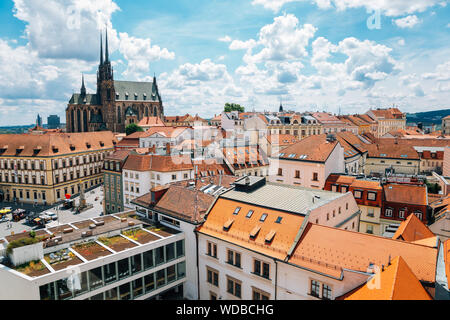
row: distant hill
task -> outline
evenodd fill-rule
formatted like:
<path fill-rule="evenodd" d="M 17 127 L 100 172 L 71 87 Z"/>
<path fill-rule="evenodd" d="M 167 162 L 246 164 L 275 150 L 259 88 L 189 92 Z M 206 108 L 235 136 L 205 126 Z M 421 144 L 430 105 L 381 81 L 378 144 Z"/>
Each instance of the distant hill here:
<path fill-rule="evenodd" d="M 442 124 L 442 118 L 447 116 L 450 115 L 450 109 L 445 109 L 443 110 L 439 110 L 426 112 L 422 112 L 410 114 L 407 114 L 407 122 L 409 123 L 413 122 L 414 123 L 422 122 L 425 125 L 440 124 L 438 125 Z"/>
<path fill-rule="evenodd" d="M 0 134 L 18 134 L 28 132 L 29 128 L 30 129 L 35 126 L 33 125 L 28 125 L 24 126 L 10 126 L 0 127 Z"/>

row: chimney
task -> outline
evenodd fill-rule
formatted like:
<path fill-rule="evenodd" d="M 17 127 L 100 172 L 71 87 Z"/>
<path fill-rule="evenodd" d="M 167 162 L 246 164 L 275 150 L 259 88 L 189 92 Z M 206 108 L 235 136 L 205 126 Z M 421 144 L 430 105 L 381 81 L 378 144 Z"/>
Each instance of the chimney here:
<path fill-rule="evenodd" d="M 166 155 L 170 156 L 171 152 L 171 148 L 170 143 L 167 143 L 166 146 Z"/>

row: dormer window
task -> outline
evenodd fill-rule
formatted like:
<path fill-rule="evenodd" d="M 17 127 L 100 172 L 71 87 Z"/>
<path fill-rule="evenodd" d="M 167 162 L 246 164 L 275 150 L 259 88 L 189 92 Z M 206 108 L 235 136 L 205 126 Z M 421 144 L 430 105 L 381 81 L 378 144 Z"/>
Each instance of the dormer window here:
<path fill-rule="evenodd" d="M 91 148 L 91 144 L 88 142 L 87 141 L 86 146 L 89 150 Z"/>

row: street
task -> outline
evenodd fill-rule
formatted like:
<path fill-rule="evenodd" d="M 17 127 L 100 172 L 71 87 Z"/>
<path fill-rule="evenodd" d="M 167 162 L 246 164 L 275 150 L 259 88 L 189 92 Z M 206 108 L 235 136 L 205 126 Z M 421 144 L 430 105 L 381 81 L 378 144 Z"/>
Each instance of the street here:
<path fill-rule="evenodd" d="M 40 213 L 46 211 L 55 212 L 59 219 L 46 224 L 47 229 L 48 228 L 87 219 L 100 216 L 103 211 L 102 201 L 103 199 L 103 187 L 101 186 L 86 192 L 85 196 L 87 204 L 92 204 L 94 207 L 79 214 L 75 214 L 74 211 L 68 210 L 61 210 L 61 205 L 51 207 L 47 206 L 47 207 L 40 206 L 34 207 L 33 205 L 25 204 L 20 204 L 16 205 L 9 203 L 0 203 L 0 209 L 6 207 L 11 207 L 13 211 L 18 208 L 24 209 L 28 211 L 32 211 Z M 7 216 L 7 222 L 0 222 L 0 238 L 10 235 L 12 232 L 15 234 L 23 232 L 28 232 L 37 228 L 37 227 L 28 225 L 25 219 L 18 222 L 11 221 L 13 216 L 10 212 Z M 74 198 L 75 202 L 75 206 L 79 204 L 79 196 Z M 98 200 L 94 199 L 98 198 Z"/>

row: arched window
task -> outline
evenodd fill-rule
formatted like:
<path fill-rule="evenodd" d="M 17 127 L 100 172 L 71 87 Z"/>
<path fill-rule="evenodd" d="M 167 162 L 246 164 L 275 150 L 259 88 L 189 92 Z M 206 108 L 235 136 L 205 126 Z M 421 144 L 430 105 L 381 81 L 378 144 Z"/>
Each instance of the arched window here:
<path fill-rule="evenodd" d="M 72 108 L 71 112 L 70 121 L 70 125 L 71 131 L 75 131 L 74 116 L 74 111 Z"/>
<path fill-rule="evenodd" d="M 84 132 L 88 132 L 88 115 L 87 110 L 84 110 L 83 113 L 83 130 Z"/>
<path fill-rule="evenodd" d="M 81 126 L 81 113 L 79 109 L 77 109 L 77 132 L 81 132 L 82 127 Z"/>
<path fill-rule="evenodd" d="M 145 117 L 148 117 L 149 115 L 149 111 L 147 106 L 145 109 Z"/>
<path fill-rule="evenodd" d="M 122 122 L 121 117 L 121 107 L 119 106 L 118 105 L 117 114 L 118 123 L 121 123 Z"/>

